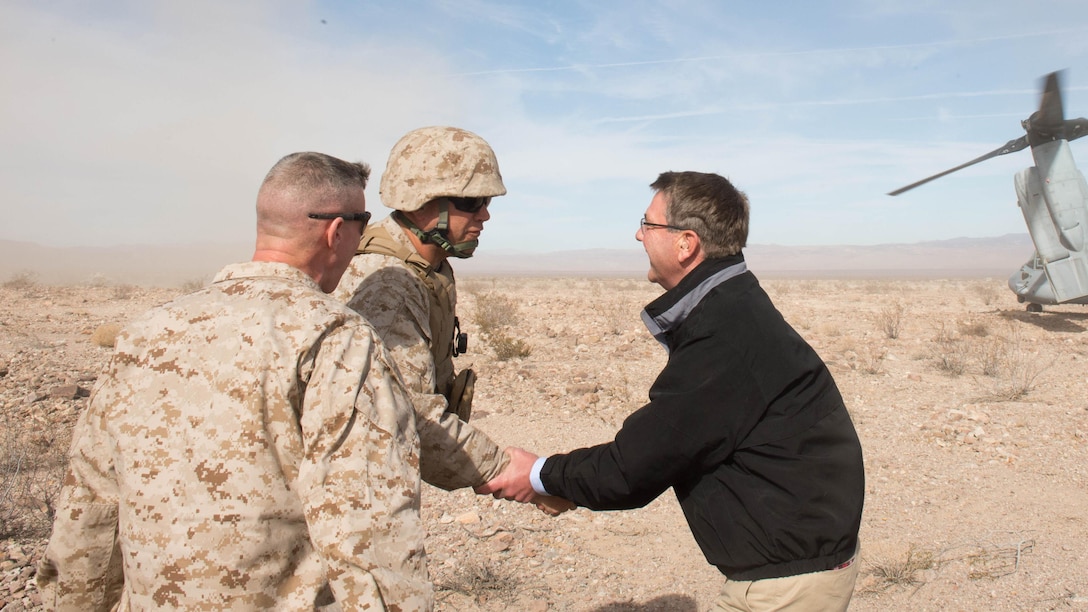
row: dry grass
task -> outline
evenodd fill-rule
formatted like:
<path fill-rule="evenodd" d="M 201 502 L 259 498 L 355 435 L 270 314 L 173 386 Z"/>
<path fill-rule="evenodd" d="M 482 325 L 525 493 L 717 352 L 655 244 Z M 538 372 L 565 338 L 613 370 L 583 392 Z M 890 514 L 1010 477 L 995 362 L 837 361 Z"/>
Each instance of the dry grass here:
<path fill-rule="evenodd" d="M 1035 541 L 1031 539 L 1026 539 L 1018 542 L 1014 545 L 984 545 L 967 555 L 966 559 L 971 569 L 968 575 L 972 579 L 995 579 L 1015 573 L 1019 569 L 1023 555 L 1030 553 L 1034 550 Z"/>
<path fill-rule="evenodd" d="M 524 358 L 529 356 L 532 352 L 532 346 L 526 342 L 520 339 L 512 337 L 502 332 L 495 333 L 484 335 L 484 339 L 496 354 L 496 358 L 500 361 L 507 361 L 516 358 Z"/>
<path fill-rule="evenodd" d="M 999 299 L 999 293 L 992 283 L 989 283 L 974 285 L 973 290 L 983 303 L 985 305 L 990 306 Z"/>
<path fill-rule="evenodd" d="M 523 340 L 514 336 L 512 330 L 521 324 L 520 309 L 519 303 L 511 297 L 495 292 L 489 292 L 476 295 L 475 306 L 475 322 L 485 343 L 494 351 L 498 360 L 503 361 L 530 356 L 533 347 Z"/>
<path fill-rule="evenodd" d="M 931 357 L 935 360 L 937 369 L 955 377 L 965 374 L 969 368 L 990 382 L 983 382 L 984 392 L 979 401 L 1014 401 L 1022 398 L 1033 390 L 1040 375 L 1053 365 L 1053 361 L 1041 360 L 1039 355 L 1028 346 L 1015 327 L 1010 327 L 1003 333 L 996 333 L 985 323 L 960 324 L 956 327 L 942 322 L 936 330 Z"/>
<path fill-rule="evenodd" d="M 520 307 L 518 302 L 511 297 L 497 292 L 485 292 L 477 295 L 475 305 L 475 322 L 482 334 L 491 334 L 512 327 L 517 326 L 520 322 Z"/>
<path fill-rule="evenodd" d="M 903 316 L 906 309 L 902 303 L 896 300 L 882 308 L 877 319 L 879 328 L 888 339 L 895 339 L 899 338 L 901 329 Z"/>
<path fill-rule="evenodd" d="M 8 289 L 23 290 L 32 289 L 38 286 L 38 275 L 33 272 L 25 271 L 14 274 L 7 280 L 2 283 L 3 287 Z"/>
<path fill-rule="evenodd" d="M 973 322 L 960 324 L 960 335 L 981 338 L 987 337 L 990 333 L 989 325 L 982 321 L 977 321 Z"/>
<path fill-rule="evenodd" d="M 1030 316 L 1002 290 L 999 305 L 983 308 L 975 284 L 881 283 L 877 292 L 858 282 L 773 281 L 776 305 L 831 364 L 866 446 L 868 484 L 863 532 L 872 552 L 863 552 L 858 591 L 851 609 L 1041 609 L 1084 604 L 1084 577 L 1067 569 L 1079 567 L 1075 551 L 1085 549 L 1079 510 L 1064 500 L 1081 501 L 1076 459 L 1085 439 L 1078 382 L 1088 353 L 1083 337 L 1088 325 L 1088 309 L 1065 307 Z M 488 375 L 482 408 L 491 413 L 483 428 L 505 442 L 530 444 L 549 453 L 611 437 L 625 417 L 644 403 L 647 388 L 667 357 L 637 322 L 638 311 L 655 293 L 643 280 L 471 280 L 458 282 L 464 297 L 462 319 L 480 351 L 472 364 Z M 441 610 L 544 609 L 642 610 L 707 609 L 721 586 L 688 561 L 699 553 L 672 541 L 690 541 L 680 513 L 667 505 L 622 515 L 634 536 L 613 537 L 611 515 L 567 515 L 544 531 L 506 506 L 444 492 L 431 498 L 428 549 L 443 552 L 430 563 Z M 37 295 L 7 318 L 6 337 L 34 354 L 6 356 L 11 372 L 0 374 L 1 399 L 22 438 L 14 439 L 0 417 L 0 530 L 12 540 L 47 534 L 53 494 L 61 476 L 41 455 L 66 449 L 66 443 L 30 439 L 31 414 L 53 418 L 57 406 L 79 406 L 86 402 L 52 399 L 27 404 L 25 398 L 81 378 L 87 364 L 108 354 L 86 341 L 98 322 L 123 320 L 111 300 L 112 282 L 82 296 L 53 295 L 33 284 L 7 294 L 18 300 Z M 476 510 L 486 525 L 526 526 L 510 549 L 498 552 L 485 541 L 469 542 L 460 523 L 439 518 Z M 684 589 L 699 605 L 650 607 L 652 593 Z M 59 360 L 62 350 L 74 356 L 64 369 L 19 368 L 20 359 Z M 990 538 L 991 531 L 1026 522 L 1040 525 L 1038 534 Z M 898 339 L 890 338 L 879 317 L 902 304 Z M 593 404 L 569 390 L 582 380 L 598 385 Z M 560 415 L 564 427 L 529 424 L 526 415 Z M 665 529 L 674 536 L 647 548 L 641 535 Z M 142 289 L 117 307 L 131 311 L 151 294 Z M 495 363 L 520 351 L 532 350 L 532 356 L 516 366 Z M 540 576 L 570 569 L 570 575 L 541 587 Z M 633 564 L 656 567 L 655 572 L 620 574 Z M 54 344 L 66 329 L 69 345 Z"/>
<path fill-rule="evenodd" d="M 90 340 L 92 344 L 102 347 L 111 348 L 115 346 L 117 337 L 122 328 L 119 324 L 113 323 L 106 323 L 96 328 L 92 334 Z"/>
<path fill-rule="evenodd" d="M 1042 360 L 1040 356 L 1031 350 L 1017 331 L 1013 328 L 1008 336 L 1000 337 L 983 346 L 981 353 L 983 373 L 993 380 L 981 399 L 985 401 L 1015 401 L 1023 398 L 1033 390 L 1040 376 L 1053 365 L 1053 360 Z"/>
<path fill-rule="evenodd" d="M 114 286 L 112 292 L 114 299 L 119 300 L 127 300 L 132 299 L 137 292 L 137 288 L 135 286 L 128 284 L 120 284 Z"/>
<path fill-rule="evenodd" d="M 449 578 L 436 580 L 435 587 L 440 597 L 444 590 L 476 598 L 479 603 L 493 598 L 506 599 L 512 599 L 519 589 L 521 584 L 516 575 L 502 567 L 492 563 L 472 562 L 457 568 Z"/>
<path fill-rule="evenodd" d="M 878 557 L 868 561 L 869 568 L 867 572 L 876 579 L 876 583 L 869 588 L 874 591 L 883 591 L 893 587 L 907 587 L 922 584 L 922 579 L 919 574 L 936 566 L 936 554 L 932 551 L 918 548 L 911 544 L 903 558 L 886 558 Z"/>
<path fill-rule="evenodd" d="M 868 568 L 864 573 L 871 577 L 866 586 L 859 588 L 860 593 L 880 593 L 896 587 L 919 587 L 925 583 L 924 572 L 929 570 L 940 571 L 947 566 L 960 562 L 966 564 L 968 571 L 967 577 L 973 580 L 987 579 L 994 580 L 1018 572 L 1024 556 L 1034 551 L 1035 539 L 1023 538 L 1011 544 L 975 543 L 950 548 L 939 553 L 912 545 L 908 549 L 904 556 L 895 558 L 877 557 L 871 560 L 865 559 Z"/>
<path fill-rule="evenodd" d="M 70 434 L 40 433 L 19 434 L 19 429 L 5 422 L 0 439 L 0 518 L 0 538 L 24 539 L 45 537 L 49 533 L 54 514 L 54 501 L 61 487 L 67 464 L 66 451 Z"/>
<path fill-rule="evenodd" d="M 870 375 L 881 375 L 885 373 L 885 361 L 888 354 L 888 350 L 881 346 L 865 345 L 852 350 L 848 350 L 842 355 L 847 366 L 852 370 L 861 372 Z"/>
<path fill-rule="evenodd" d="M 967 345 L 960 334 L 948 324 L 942 321 L 937 328 L 934 339 L 934 358 L 938 369 L 954 377 L 962 375 L 966 370 L 969 357 L 969 353 Z"/>

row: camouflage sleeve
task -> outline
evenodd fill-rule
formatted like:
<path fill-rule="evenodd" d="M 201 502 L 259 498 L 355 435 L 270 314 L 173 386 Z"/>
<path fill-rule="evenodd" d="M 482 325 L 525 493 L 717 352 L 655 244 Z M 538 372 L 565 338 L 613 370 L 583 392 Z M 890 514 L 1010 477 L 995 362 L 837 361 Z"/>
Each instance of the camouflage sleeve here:
<path fill-rule="evenodd" d="M 446 413 L 446 400 L 442 395 L 413 395 L 421 447 L 421 475 L 428 484 L 447 490 L 465 487 L 475 487 L 487 482 L 501 473 L 509 460 L 496 443 L 481 431 L 451 413 Z"/>
<path fill-rule="evenodd" d="M 433 605 L 433 589 L 428 579 L 424 549 L 424 531 L 419 512 L 419 486 L 417 442 L 411 402 L 382 347 L 365 327 L 348 325 L 331 332 L 313 355 L 312 370 L 304 394 L 301 420 L 304 454 L 296 481 L 313 545 L 324 560 L 332 591 L 345 610 L 381 603 L 393 610 L 430 610 Z"/>
<path fill-rule="evenodd" d="M 111 454 L 113 448 L 105 426 L 103 407 L 106 403 L 97 388 L 88 408 L 81 416 L 74 431 L 69 458 L 69 469 L 57 503 L 52 536 L 38 569 L 36 579 L 46 608 L 60 610 L 111 610 L 120 599 L 124 584 L 121 554 L 118 535 L 118 493 Z"/>
<path fill-rule="evenodd" d="M 506 466 L 507 458 L 495 442 L 471 425 L 446 412 L 447 402 L 444 396 L 435 392 L 435 364 L 430 348 L 431 336 L 430 332 L 429 301 L 415 275 L 398 262 L 394 265 L 387 266 L 368 275 L 355 289 L 347 305 L 362 315 L 378 330 L 414 399 L 421 447 L 421 473 L 423 480 L 432 485 L 447 490 L 481 485 L 498 475 Z"/>
<path fill-rule="evenodd" d="M 348 307 L 359 313 L 373 325 L 387 347 L 403 378 L 406 388 L 415 393 L 432 393 L 436 389 L 435 366 L 430 348 L 429 302 L 422 285 L 411 271 L 407 269 L 394 258 L 384 257 L 395 264 L 386 266 L 372 272 L 364 278 L 354 290 L 347 303 Z M 384 256 L 368 255 L 369 259 Z"/>

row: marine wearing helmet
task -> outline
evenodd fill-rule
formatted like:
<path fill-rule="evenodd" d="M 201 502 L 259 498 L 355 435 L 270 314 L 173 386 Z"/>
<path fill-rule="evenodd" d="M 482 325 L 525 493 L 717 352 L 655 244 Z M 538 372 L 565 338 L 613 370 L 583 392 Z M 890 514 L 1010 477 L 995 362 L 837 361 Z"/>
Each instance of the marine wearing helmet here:
<path fill-rule="evenodd" d="M 505 195 L 506 191 L 494 152 L 487 142 L 474 133 L 456 127 L 427 127 L 414 130 L 400 139 L 393 148 L 381 179 L 380 194 L 384 205 L 394 210 L 393 216 L 423 243 L 436 245 L 449 256 L 461 258 L 471 257 L 478 244 L 478 229 L 470 239 L 464 240 L 450 224 L 450 207 L 465 213 L 475 213 L 487 207 L 493 197 Z M 434 225 L 425 230 L 421 225 L 428 226 L 433 219 Z M 429 204 L 433 204 L 433 210 L 425 210 Z"/>
<path fill-rule="evenodd" d="M 462 258 L 473 255 L 492 198 L 506 193 L 494 151 L 482 137 L 461 128 L 436 126 L 413 130 L 400 139 L 392 149 L 379 187 L 383 204 L 394 211 L 388 218 L 369 226 L 334 295 L 371 322 L 390 350 L 410 391 L 416 392 L 417 422 L 421 445 L 421 475 L 426 482 L 444 489 L 479 486 L 497 475 L 507 463 L 504 453 L 491 439 L 468 423 L 474 376 L 469 369 L 457 376 L 454 363 L 455 339 L 463 339 L 456 320 L 456 284 L 449 257 Z"/>

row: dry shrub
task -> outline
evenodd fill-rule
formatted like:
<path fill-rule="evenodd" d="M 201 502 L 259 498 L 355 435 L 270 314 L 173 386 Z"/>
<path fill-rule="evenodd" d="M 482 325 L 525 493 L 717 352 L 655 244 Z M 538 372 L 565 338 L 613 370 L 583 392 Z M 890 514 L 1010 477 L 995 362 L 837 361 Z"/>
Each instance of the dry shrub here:
<path fill-rule="evenodd" d="M 495 292 L 481 293 L 476 297 L 475 310 L 475 322 L 479 328 L 481 333 L 486 335 L 502 331 L 505 328 L 514 327 L 520 323 L 519 305 L 514 299 Z"/>
<path fill-rule="evenodd" d="M 854 350 L 847 350 L 844 354 L 844 361 L 851 370 L 858 371 L 870 375 L 879 375 L 885 373 L 885 361 L 888 352 L 886 348 L 878 346 L 867 346 Z"/>
<path fill-rule="evenodd" d="M 198 278 L 196 279 L 190 279 L 183 282 L 180 286 L 181 291 L 185 293 L 191 293 L 199 290 L 205 287 L 207 283 L 204 279 Z"/>
<path fill-rule="evenodd" d="M 869 347 L 869 349 L 862 354 L 863 361 L 861 367 L 863 372 L 870 375 L 879 375 L 884 373 L 884 366 L 887 355 L 887 349 L 880 347 Z"/>
<path fill-rule="evenodd" d="M 978 356 L 981 368 L 982 374 L 988 377 L 998 377 L 1003 370 L 1008 355 L 1007 340 L 1001 336 L 988 339 L 978 347 Z"/>
<path fill-rule="evenodd" d="M 770 280 L 761 283 L 773 301 L 777 301 L 778 298 L 789 295 L 793 291 L 794 286 L 791 282 L 784 280 Z"/>
<path fill-rule="evenodd" d="M 902 319 L 905 312 L 905 306 L 897 300 L 883 307 L 878 315 L 878 325 L 880 329 L 888 339 L 897 339 L 900 334 Z"/>
<path fill-rule="evenodd" d="M 868 562 L 870 568 L 868 572 L 879 581 L 872 589 L 882 591 L 895 586 L 911 586 L 921 583 L 919 573 L 935 567 L 936 559 L 934 552 L 917 548 L 912 544 L 908 549 L 903 559 L 876 558 Z"/>
<path fill-rule="evenodd" d="M 502 332 L 484 335 L 485 340 L 496 354 L 496 358 L 500 361 L 507 361 L 514 358 L 521 358 L 528 357 L 531 353 L 532 349 L 531 345 L 520 339 L 511 337 Z"/>
<path fill-rule="evenodd" d="M 114 285 L 112 293 L 115 300 L 129 300 L 135 295 L 137 287 L 127 284 Z"/>
<path fill-rule="evenodd" d="M 121 330 L 121 326 L 115 323 L 106 323 L 95 329 L 91 336 L 90 341 L 95 345 L 107 348 L 112 348 L 115 346 L 117 337 Z"/>
<path fill-rule="evenodd" d="M 2 284 L 4 288 L 20 290 L 32 289 L 38 286 L 38 277 L 36 273 L 28 271 L 23 271 L 13 275 Z"/>
<path fill-rule="evenodd" d="M 983 303 L 983 304 L 988 306 L 993 304 L 998 299 L 998 292 L 990 283 L 985 284 L 975 285 L 973 288 L 975 292 L 979 297 Z"/>
<path fill-rule="evenodd" d="M 990 333 L 989 327 L 987 323 L 983 321 L 976 321 L 976 322 L 960 324 L 960 333 L 965 336 L 969 336 L 982 338 L 987 337 Z"/>
<path fill-rule="evenodd" d="M 478 604 L 496 597 L 503 599 L 512 598 L 518 591 L 521 583 L 515 573 L 511 570 L 492 563 L 483 563 L 474 561 L 458 567 L 455 573 L 447 580 L 436 580 L 435 586 L 439 592 L 450 591 L 476 598 Z"/>
<path fill-rule="evenodd" d="M 67 467 L 66 451 L 68 437 L 53 433 L 39 432 L 35 435 L 28 435 L 16 425 L 4 422 L 0 439 L 0 539 L 9 538 L 17 539 L 40 538 L 48 535 L 55 512 L 55 499 L 62 485 L 64 473 Z"/>
<path fill-rule="evenodd" d="M 469 294 L 478 295 L 485 293 L 496 288 L 497 284 L 497 279 L 491 278 L 469 278 L 467 279 L 459 279 L 457 282 L 458 291 Z"/>
<path fill-rule="evenodd" d="M 1033 552 L 1035 543 L 1034 539 L 1024 539 L 1011 546 L 993 545 L 983 546 L 965 557 L 970 567 L 969 578 L 974 579 L 995 579 L 1015 573 L 1019 568 L 1023 555 Z"/>
<path fill-rule="evenodd" d="M 898 283 L 883 281 L 869 281 L 858 287 L 851 285 L 851 289 L 858 290 L 871 295 L 887 295 L 899 291 L 899 287 Z"/>
<path fill-rule="evenodd" d="M 485 342 L 495 351 L 497 359 L 504 361 L 515 358 L 527 357 L 533 348 L 528 343 L 512 335 L 510 330 L 521 323 L 519 304 L 512 298 L 493 292 L 477 295 L 475 305 L 475 321 Z"/>
<path fill-rule="evenodd" d="M 1013 401 L 1021 399 L 1032 391 L 1040 375 L 1053 365 L 1052 361 L 1044 362 L 1026 347 L 1019 334 L 1014 329 L 1009 336 L 995 339 L 989 344 L 982 347 L 981 356 L 983 373 L 995 379 L 993 385 L 982 398 L 991 401 Z"/>
<path fill-rule="evenodd" d="M 966 370 L 969 352 L 966 344 L 960 335 L 945 322 L 941 322 L 937 330 L 934 340 L 935 347 L 933 355 L 938 369 L 947 373 L 952 376 L 962 375 Z"/>

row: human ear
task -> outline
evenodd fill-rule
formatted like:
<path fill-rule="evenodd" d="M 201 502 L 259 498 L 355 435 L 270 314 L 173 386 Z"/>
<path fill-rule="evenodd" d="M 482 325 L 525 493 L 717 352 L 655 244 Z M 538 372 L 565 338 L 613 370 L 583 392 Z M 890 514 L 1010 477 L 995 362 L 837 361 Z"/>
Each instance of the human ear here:
<path fill-rule="evenodd" d="M 677 255 L 678 259 L 681 263 L 685 263 L 695 257 L 698 252 L 700 243 L 698 235 L 693 232 L 685 231 L 678 240 L 678 248 Z"/>
<path fill-rule="evenodd" d="M 334 249 L 342 238 L 341 231 L 345 222 L 343 218 L 336 218 L 331 221 L 326 229 L 324 237 L 326 243 L 329 248 Z"/>

